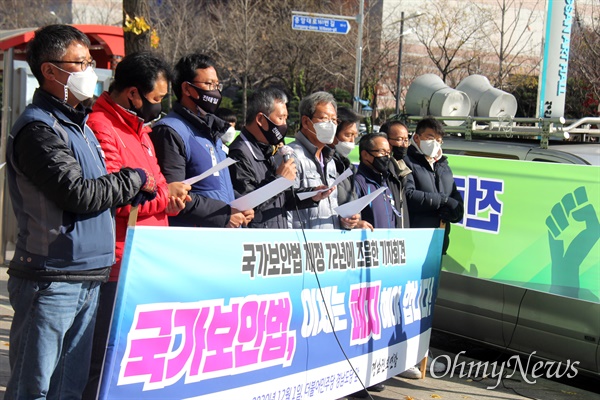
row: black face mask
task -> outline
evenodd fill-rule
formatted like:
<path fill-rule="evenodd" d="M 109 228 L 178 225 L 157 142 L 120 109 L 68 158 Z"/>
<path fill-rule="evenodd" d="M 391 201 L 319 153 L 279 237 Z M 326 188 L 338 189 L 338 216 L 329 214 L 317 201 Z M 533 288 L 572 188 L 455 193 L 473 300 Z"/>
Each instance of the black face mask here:
<path fill-rule="evenodd" d="M 137 116 L 143 119 L 145 123 L 151 122 L 159 117 L 162 110 L 162 106 L 161 103 L 151 103 L 145 96 L 141 95 L 141 92 L 138 88 L 138 92 L 142 100 L 142 107 L 138 109 L 134 107 L 134 106 L 130 98 L 129 100 L 130 106 L 130 110 L 136 113 Z"/>
<path fill-rule="evenodd" d="M 259 124 L 258 126 L 261 131 L 270 145 L 276 146 L 284 140 L 285 134 L 287 130 L 287 124 L 277 125 L 270 120 L 264 113 L 261 113 L 263 117 L 267 120 L 268 125 L 268 129 L 264 130 Z"/>
<path fill-rule="evenodd" d="M 373 168 L 380 173 L 386 173 L 388 172 L 389 164 L 389 160 L 390 162 L 389 156 L 383 156 L 375 157 L 374 155 L 374 158 L 371 164 L 372 164 Z"/>
<path fill-rule="evenodd" d="M 188 82 L 188 84 L 194 88 L 198 94 L 199 98 L 190 97 L 195 104 L 205 112 L 209 114 L 214 114 L 217 110 L 221 102 L 222 98 L 221 94 L 219 90 L 212 90 L 210 91 L 204 90 Z"/>
<path fill-rule="evenodd" d="M 392 153 L 393 157 L 397 160 L 401 160 L 402 159 L 406 156 L 408 148 L 406 147 L 401 147 L 393 146 L 392 149 Z"/>

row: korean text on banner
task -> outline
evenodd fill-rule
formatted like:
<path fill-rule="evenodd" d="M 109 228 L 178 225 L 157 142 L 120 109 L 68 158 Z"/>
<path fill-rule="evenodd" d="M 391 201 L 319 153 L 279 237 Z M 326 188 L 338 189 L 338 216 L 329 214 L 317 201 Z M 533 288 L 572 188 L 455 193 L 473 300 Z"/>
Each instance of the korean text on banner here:
<path fill-rule="evenodd" d="M 231 398 L 240 399 L 277 398 L 277 394 L 304 399 L 334 399 L 361 389 L 360 380 L 369 387 L 411 367 L 425 356 L 429 345 L 433 308 L 437 291 L 443 231 L 439 229 L 353 231 L 314 230 L 306 232 L 306 243 L 300 230 L 269 230 L 136 227 L 129 230 L 119 285 L 101 391 L 101 399 L 216 399 Z M 354 375 L 335 339 L 334 328 L 344 350 L 358 374 Z"/>
<path fill-rule="evenodd" d="M 453 226 L 451 233 L 451 243 L 460 243 L 460 246 L 451 245 L 443 265 L 445 270 L 544 292 L 600 303 L 600 184 L 600 166 L 529 162 L 517 161 L 458 156 L 452 156 L 451 162 L 456 184 L 464 199 L 465 211 L 463 220 Z"/>

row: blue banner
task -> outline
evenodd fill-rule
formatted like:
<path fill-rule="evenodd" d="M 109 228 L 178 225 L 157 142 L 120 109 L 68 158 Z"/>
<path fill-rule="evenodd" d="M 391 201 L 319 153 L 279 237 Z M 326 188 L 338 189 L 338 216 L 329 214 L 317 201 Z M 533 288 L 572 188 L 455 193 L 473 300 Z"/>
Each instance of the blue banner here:
<path fill-rule="evenodd" d="M 320 399 L 334 399 L 361 389 L 387 379 L 413 366 L 427 354 L 432 322 L 432 313 L 437 291 L 443 234 L 441 229 L 353 231 L 314 230 L 270 230 L 137 227 L 129 228 L 102 382 L 101 399 Z"/>

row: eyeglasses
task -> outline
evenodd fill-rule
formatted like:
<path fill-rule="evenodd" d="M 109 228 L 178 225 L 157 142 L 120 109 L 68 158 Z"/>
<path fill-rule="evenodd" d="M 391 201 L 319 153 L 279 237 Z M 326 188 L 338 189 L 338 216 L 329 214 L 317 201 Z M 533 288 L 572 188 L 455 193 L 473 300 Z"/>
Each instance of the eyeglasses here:
<path fill-rule="evenodd" d="M 339 119 L 335 118 L 330 118 L 326 116 L 321 117 L 317 117 L 313 116 L 312 119 L 314 119 L 318 121 L 319 122 L 332 122 L 337 125 L 339 125 L 340 121 Z"/>
<path fill-rule="evenodd" d="M 219 82 L 205 82 L 193 81 L 194 84 L 201 84 L 206 86 L 210 89 L 207 90 L 213 90 L 218 89 L 216 90 L 222 91 L 223 87 L 223 84 Z"/>
<path fill-rule="evenodd" d="M 434 140 L 440 144 L 440 145 L 443 144 L 443 139 L 441 138 L 437 138 L 433 136 L 424 137 L 420 135 L 421 140 L 426 140 L 424 141 L 430 140 Z"/>
<path fill-rule="evenodd" d="M 388 138 L 388 141 L 392 141 L 406 144 L 410 143 L 408 138 Z"/>
<path fill-rule="evenodd" d="M 381 149 L 379 150 L 373 149 L 375 150 L 369 150 L 368 153 L 372 156 L 374 157 L 389 156 L 392 154 L 390 153 L 392 152 Z"/>
<path fill-rule="evenodd" d="M 88 61 L 88 60 L 77 61 L 57 60 L 49 60 L 48 62 L 61 64 L 62 63 L 67 63 L 78 64 L 81 66 L 81 70 L 84 71 L 90 66 L 93 68 L 96 68 L 96 61 L 92 59 L 92 60 Z"/>

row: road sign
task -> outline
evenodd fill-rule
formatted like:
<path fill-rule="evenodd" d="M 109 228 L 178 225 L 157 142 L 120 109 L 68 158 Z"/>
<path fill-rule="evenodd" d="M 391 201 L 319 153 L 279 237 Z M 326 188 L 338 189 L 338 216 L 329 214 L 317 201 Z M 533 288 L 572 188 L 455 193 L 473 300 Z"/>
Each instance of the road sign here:
<path fill-rule="evenodd" d="M 293 15 L 292 20 L 292 29 L 297 30 L 341 34 L 347 34 L 350 30 L 350 26 L 349 21 L 336 19 L 317 17 Z"/>

